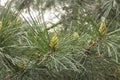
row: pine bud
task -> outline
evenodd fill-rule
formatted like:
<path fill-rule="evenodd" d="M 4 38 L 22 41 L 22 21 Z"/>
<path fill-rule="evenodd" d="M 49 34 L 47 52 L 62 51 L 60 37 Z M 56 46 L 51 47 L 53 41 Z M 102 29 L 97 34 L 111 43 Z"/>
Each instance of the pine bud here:
<path fill-rule="evenodd" d="M 16 23 L 19 27 L 22 23 L 22 21 L 21 17 L 17 17 Z"/>
<path fill-rule="evenodd" d="M 50 46 L 52 50 L 56 50 L 58 47 L 58 40 L 57 33 L 54 33 L 54 34 L 50 42 Z"/>
<path fill-rule="evenodd" d="M 100 7 L 100 3 L 98 2 L 97 1 L 95 5 L 97 8 Z"/>
<path fill-rule="evenodd" d="M 73 36 L 73 40 L 78 40 L 79 36 L 80 35 L 76 32 L 74 32 Z"/>
<path fill-rule="evenodd" d="M 39 53 L 35 53 L 36 58 L 40 58 L 41 55 Z"/>
<path fill-rule="evenodd" d="M 23 71 L 27 65 L 26 60 L 22 59 L 17 62 L 18 69 L 19 71 Z"/>
<path fill-rule="evenodd" d="M 88 43 L 90 45 L 94 44 L 96 42 L 93 40 L 89 40 Z"/>
<path fill-rule="evenodd" d="M 107 31 L 106 32 L 106 27 L 105 18 L 102 18 L 101 24 L 99 30 L 101 36 L 105 36 Z"/>
<path fill-rule="evenodd" d="M 119 73 L 120 75 L 120 68 L 119 68 L 115 70 L 115 73 Z"/>

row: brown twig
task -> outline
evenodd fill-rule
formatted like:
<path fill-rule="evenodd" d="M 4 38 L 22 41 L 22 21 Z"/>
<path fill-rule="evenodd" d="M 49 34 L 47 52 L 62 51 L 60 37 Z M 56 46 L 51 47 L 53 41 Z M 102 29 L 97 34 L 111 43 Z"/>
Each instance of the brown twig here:
<path fill-rule="evenodd" d="M 99 43 L 99 42 L 103 39 L 100 38 L 96 39 L 93 43 L 89 45 L 85 48 L 85 52 L 83 53 L 88 53 L 92 47 Z"/>

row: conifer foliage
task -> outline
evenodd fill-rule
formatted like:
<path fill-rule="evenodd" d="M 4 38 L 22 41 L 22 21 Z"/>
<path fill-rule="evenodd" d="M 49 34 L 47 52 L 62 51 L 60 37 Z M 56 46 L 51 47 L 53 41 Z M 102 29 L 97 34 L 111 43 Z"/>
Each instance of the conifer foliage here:
<path fill-rule="evenodd" d="M 89 0 L 91 1 L 85 0 L 8 0 L 1 10 L 0 15 L 0 80 L 120 80 L 120 23 L 120 0 Z M 45 13 L 52 10 L 54 11 L 53 15 L 55 15 L 54 19 L 58 18 L 58 22 L 50 21 L 46 22 L 44 17 Z M 25 12 L 30 16 L 26 18 Z M 40 15 L 35 16 L 34 12 Z"/>

